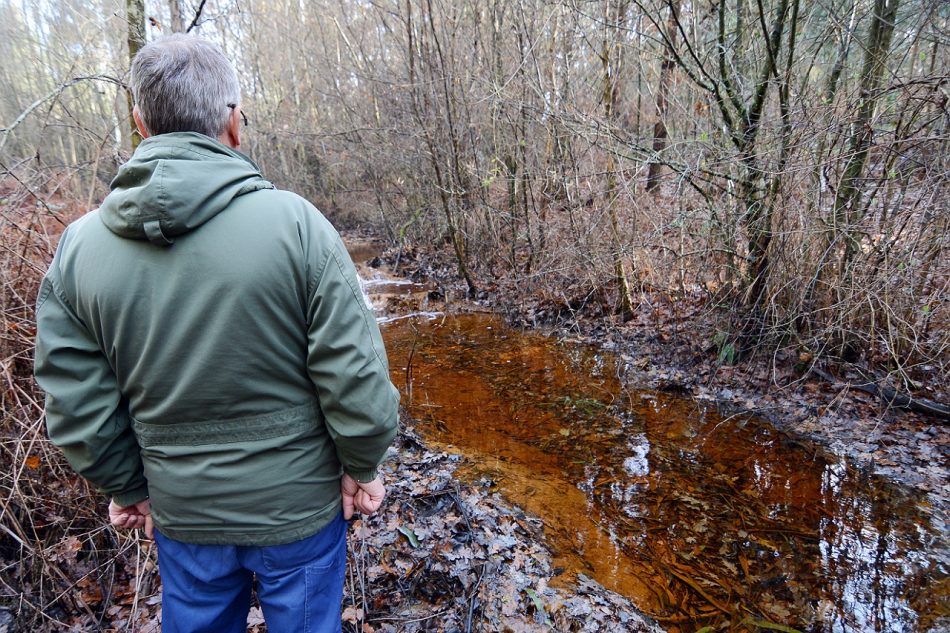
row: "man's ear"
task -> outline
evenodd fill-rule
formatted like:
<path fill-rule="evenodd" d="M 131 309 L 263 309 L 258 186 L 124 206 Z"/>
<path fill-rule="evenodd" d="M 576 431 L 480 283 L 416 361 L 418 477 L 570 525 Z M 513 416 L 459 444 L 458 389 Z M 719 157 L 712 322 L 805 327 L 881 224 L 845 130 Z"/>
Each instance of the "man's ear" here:
<path fill-rule="evenodd" d="M 232 108 L 225 129 L 219 137 L 219 141 L 228 146 L 234 149 L 240 149 L 241 139 L 241 130 L 243 126 L 243 120 L 240 110 L 240 105 Z"/>
<path fill-rule="evenodd" d="M 138 130 L 140 134 L 143 139 L 149 138 L 151 136 L 141 117 L 139 109 L 137 105 L 134 105 L 132 113 L 134 121 Z"/>

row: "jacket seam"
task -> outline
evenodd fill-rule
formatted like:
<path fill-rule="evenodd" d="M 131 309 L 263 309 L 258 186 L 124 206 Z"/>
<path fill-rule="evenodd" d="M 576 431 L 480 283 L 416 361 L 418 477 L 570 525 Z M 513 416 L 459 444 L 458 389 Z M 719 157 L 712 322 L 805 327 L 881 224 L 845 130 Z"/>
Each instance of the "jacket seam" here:
<path fill-rule="evenodd" d="M 168 197 L 165 190 L 166 164 L 166 160 L 160 160 L 156 169 L 159 171 L 158 192 L 158 200 L 160 204 L 159 217 L 159 228 L 161 233 L 161 220 L 167 220 L 167 213 L 164 211 L 168 203 Z M 166 227 L 167 231 L 170 227 Z"/>
<path fill-rule="evenodd" d="M 77 313 L 72 303 L 66 294 L 65 289 L 62 285 L 59 278 L 61 277 L 59 266 L 54 264 L 50 267 L 45 278 L 48 282 L 50 287 L 48 291 L 44 293 L 45 295 L 43 302 L 45 303 L 51 293 L 54 293 L 59 300 L 63 303 L 65 308 L 69 311 L 70 315 L 74 317 L 85 327 L 85 324 Z M 38 303 L 37 309 L 43 305 Z"/>
<path fill-rule="evenodd" d="M 36 312 L 41 309 L 52 292 L 53 283 L 47 274 L 47 276 L 41 285 L 39 294 L 37 298 L 36 307 Z"/>
<path fill-rule="evenodd" d="M 325 272 L 332 252 L 329 249 L 321 264 L 319 271 L 308 277 L 308 302 L 312 302 L 313 297 L 320 280 Z"/>
<path fill-rule="evenodd" d="M 370 336 L 370 344 L 373 350 L 375 356 L 380 365 L 385 368 L 387 365 L 383 360 L 377 347 L 371 336 L 371 328 L 367 316 L 367 309 L 362 294 L 358 288 L 354 288 L 352 279 L 345 274 L 343 266 L 336 254 L 335 249 L 331 249 L 330 254 L 333 258 L 341 275 L 350 289 L 354 300 L 358 302 L 364 328 Z"/>

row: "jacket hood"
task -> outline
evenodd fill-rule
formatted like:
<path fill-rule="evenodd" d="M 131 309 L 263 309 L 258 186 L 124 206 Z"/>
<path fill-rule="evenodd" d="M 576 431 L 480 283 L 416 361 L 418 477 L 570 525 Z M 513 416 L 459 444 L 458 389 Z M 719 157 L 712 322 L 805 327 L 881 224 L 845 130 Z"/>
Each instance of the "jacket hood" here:
<path fill-rule="evenodd" d="M 156 245 L 169 246 L 175 237 L 197 228 L 225 209 L 234 198 L 261 189 L 273 189 L 273 185 L 262 177 L 256 164 L 243 154 L 201 134 L 189 132 L 156 135 L 142 141 L 130 160 L 121 167 L 111 184 L 111 192 L 100 207 L 101 220 L 112 232 L 124 238 L 148 240 Z"/>

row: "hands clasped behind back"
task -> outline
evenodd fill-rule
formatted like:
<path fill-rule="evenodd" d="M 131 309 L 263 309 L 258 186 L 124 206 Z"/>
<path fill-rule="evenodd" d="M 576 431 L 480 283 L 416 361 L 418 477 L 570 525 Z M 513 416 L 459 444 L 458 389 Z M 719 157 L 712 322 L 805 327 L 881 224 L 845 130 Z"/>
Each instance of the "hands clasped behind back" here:
<path fill-rule="evenodd" d="M 356 511 L 368 516 L 378 510 L 385 495 L 385 488 L 379 476 L 369 482 L 364 483 L 358 482 L 349 475 L 344 473 L 341 480 L 342 499 L 344 518 L 348 521 Z"/>
<path fill-rule="evenodd" d="M 113 498 L 110 502 L 108 511 L 110 522 L 115 527 L 131 529 L 144 528 L 146 538 L 153 539 L 153 524 L 150 512 L 150 503 L 148 499 L 139 502 L 130 506 L 120 506 Z"/>
<path fill-rule="evenodd" d="M 370 482 L 363 483 L 358 482 L 347 474 L 343 474 L 341 481 L 342 503 L 345 520 L 349 520 L 356 511 L 368 516 L 378 510 L 385 496 L 385 488 L 379 476 Z M 132 529 L 144 528 L 147 538 L 153 538 L 153 526 L 149 503 L 147 499 L 130 506 L 121 506 L 111 499 L 109 506 L 109 518 L 112 525 L 118 528 Z"/>

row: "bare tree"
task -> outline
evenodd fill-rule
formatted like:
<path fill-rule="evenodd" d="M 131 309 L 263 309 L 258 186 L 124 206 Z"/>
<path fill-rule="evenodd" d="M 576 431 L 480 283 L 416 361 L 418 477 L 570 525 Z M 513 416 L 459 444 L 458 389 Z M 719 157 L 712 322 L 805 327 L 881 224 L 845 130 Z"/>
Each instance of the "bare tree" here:
<path fill-rule="evenodd" d="M 601 58 L 603 70 L 603 89 L 602 100 L 604 111 L 604 117 L 608 125 L 616 126 L 622 84 L 623 50 L 620 44 L 620 39 L 627 17 L 628 0 L 604 0 L 604 31 Z M 628 320 L 634 315 L 630 285 L 624 253 L 624 241 L 622 237 L 618 218 L 619 190 L 614 153 L 608 153 L 605 166 L 606 184 L 604 202 L 608 210 L 615 251 L 614 257 L 615 281 L 618 288 L 618 296 L 616 310 L 623 320 Z"/>
<path fill-rule="evenodd" d="M 126 0 L 126 18 L 128 22 L 127 40 L 129 60 L 130 64 L 140 50 L 145 44 L 145 17 L 144 0 Z M 133 97 L 131 91 L 127 89 L 128 111 L 128 119 L 130 127 L 130 139 L 134 150 L 142 140 L 132 116 L 133 105 Z"/>
<path fill-rule="evenodd" d="M 656 100 L 656 118 L 654 129 L 652 151 L 658 155 L 662 152 L 666 145 L 668 134 L 666 123 L 672 77 L 676 64 L 672 51 L 676 46 L 678 16 L 681 4 L 679 0 L 669 0 L 669 19 L 666 26 L 666 34 L 665 38 L 669 45 L 663 57 L 660 77 Z M 646 191 L 652 191 L 658 188 L 662 165 L 659 161 L 653 160 L 649 163 Z"/>

